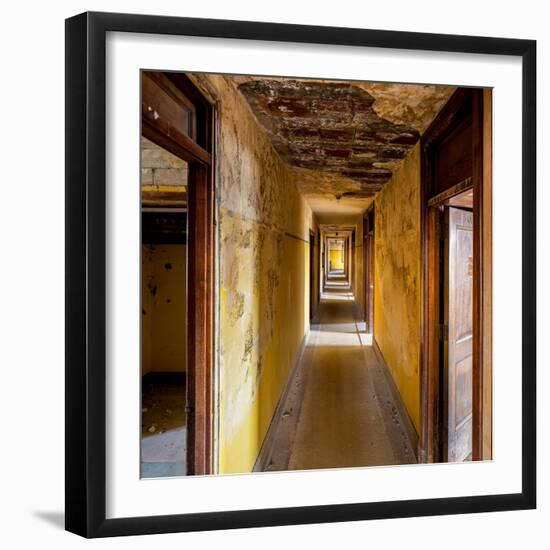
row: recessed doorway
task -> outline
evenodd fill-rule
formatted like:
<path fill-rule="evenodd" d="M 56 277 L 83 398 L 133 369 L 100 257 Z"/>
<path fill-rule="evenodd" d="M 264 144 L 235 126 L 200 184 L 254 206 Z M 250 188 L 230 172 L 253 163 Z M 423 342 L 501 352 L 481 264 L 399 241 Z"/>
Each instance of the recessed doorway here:
<path fill-rule="evenodd" d="M 141 79 L 142 177 L 142 420 L 141 469 L 142 477 L 207 474 L 213 471 L 212 448 L 213 427 L 212 387 L 213 365 L 213 333 L 214 199 L 212 142 L 213 108 L 186 74 L 142 71 Z"/>
<path fill-rule="evenodd" d="M 491 308 L 490 273 L 491 221 L 490 217 L 491 183 L 490 172 L 491 90 L 458 89 L 425 134 L 422 141 L 422 158 L 423 282 L 423 336 L 421 369 L 422 416 L 419 456 L 423 462 L 459 462 L 491 458 L 491 357 L 489 352 L 491 336 L 490 313 Z"/>

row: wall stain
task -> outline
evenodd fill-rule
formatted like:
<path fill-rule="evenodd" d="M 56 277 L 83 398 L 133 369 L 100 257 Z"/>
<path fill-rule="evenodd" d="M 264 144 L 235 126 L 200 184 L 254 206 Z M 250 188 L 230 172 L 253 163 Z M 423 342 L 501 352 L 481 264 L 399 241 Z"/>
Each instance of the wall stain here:
<path fill-rule="evenodd" d="M 420 381 L 419 377 L 420 345 L 420 265 L 421 251 L 420 228 L 420 151 L 417 145 L 375 200 L 375 337 L 396 382 L 415 427 L 419 430 L 420 406 Z"/>
<path fill-rule="evenodd" d="M 221 169 L 217 182 L 220 301 L 219 348 L 220 473 L 250 471 L 256 458 L 287 376 L 306 329 L 307 315 L 305 302 L 307 245 L 312 218 L 311 211 L 297 189 L 298 178 L 280 159 L 268 137 L 259 125 L 244 98 L 230 78 L 217 75 L 201 76 L 219 96 L 220 135 L 218 159 Z M 291 287 L 294 304 L 288 303 L 288 274 L 292 272 Z M 300 236 L 304 241 L 288 238 L 286 233 Z"/>

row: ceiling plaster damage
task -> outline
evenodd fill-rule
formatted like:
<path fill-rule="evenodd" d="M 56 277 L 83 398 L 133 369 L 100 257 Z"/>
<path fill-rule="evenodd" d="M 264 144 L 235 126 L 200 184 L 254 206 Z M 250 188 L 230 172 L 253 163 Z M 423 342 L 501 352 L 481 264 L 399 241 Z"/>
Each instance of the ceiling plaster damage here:
<path fill-rule="evenodd" d="M 298 176 L 299 188 L 315 212 L 361 213 L 372 201 L 375 195 L 385 184 L 452 94 L 455 88 L 435 85 L 415 85 L 277 78 L 242 77 L 231 77 L 245 97 L 257 119 L 269 136 L 277 153 Z"/>

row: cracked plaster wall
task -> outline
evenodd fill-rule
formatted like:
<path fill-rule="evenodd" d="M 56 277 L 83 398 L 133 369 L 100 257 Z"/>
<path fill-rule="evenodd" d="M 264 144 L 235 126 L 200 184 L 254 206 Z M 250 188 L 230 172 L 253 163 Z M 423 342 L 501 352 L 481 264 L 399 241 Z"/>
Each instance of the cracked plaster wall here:
<path fill-rule="evenodd" d="M 408 412 L 418 433 L 420 424 L 420 318 L 421 304 L 420 300 L 421 248 L 420 217 L 420 150 L 417 144 L 375 200 L 375 315 L 374 326 L 375 338 L 400 392 Z"/>
<path fill-rule="evenodd" d="M 210 75 L 202 78 L 218 97 L 220 109 L 219 175 L 217 185 L 220 277 L 219 284 L 220 318 L 219 383 L 219 473 L 248 472 L 252 470 L 290 370 L 296 361 L 309 324 L 309 228 L 315 229 L 313 215 L 304 198 L 298 193 L 295 177 L 276 154 L 269 140 L 253 116 L 246 102 L 230 80 L 220 75 Z"/>

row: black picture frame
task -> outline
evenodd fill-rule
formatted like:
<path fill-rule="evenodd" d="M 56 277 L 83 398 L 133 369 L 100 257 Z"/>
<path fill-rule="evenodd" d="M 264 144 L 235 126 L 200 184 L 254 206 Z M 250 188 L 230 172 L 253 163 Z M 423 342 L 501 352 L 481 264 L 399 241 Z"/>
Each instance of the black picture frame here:
<path fill-rule="evenodd" d="M 536 507 L 536 117 L 536 42 L 532 40 L 430 34 L 390 31 L 107 13 L 84 13 L 66 20 L 66 530 L 87 537 L 97 537 L 331 522 L 528 509 Z M 105 357 L 106 347 L 106 286 L 105 93 L 105 41 L 107 31 L 227 38 L 289 42 L 515 56 L 522 59 L 523 112 L 522 129 L 522 379 L 522 492 L 509 494 L 335 505 L 329 505 L 112 519 L 106 519 L 105 457 L 106 385 Z"/>

